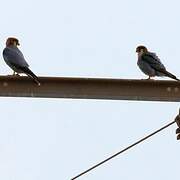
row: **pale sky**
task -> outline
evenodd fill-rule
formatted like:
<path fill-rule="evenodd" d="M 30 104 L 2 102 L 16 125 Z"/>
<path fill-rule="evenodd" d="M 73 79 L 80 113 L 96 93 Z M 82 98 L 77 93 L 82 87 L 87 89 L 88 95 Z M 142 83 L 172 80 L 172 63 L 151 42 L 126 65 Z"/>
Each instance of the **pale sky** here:
<path fill-rule="evenodd" d="M 180 16 L 180 2 L 176 0 L 167 1 L 159 0 L 144 1 L 140 0 L 133 1 L 111 0 L 68 0 L 64 1 L 58 0 L 29 0 L 1 1 L 0 12 L 0 25 L 1 29 L 0 42 L 0 49 L 3 50 L 6 38 L 10 36 L 16 36 L 20 41 L 20 47 L 32 71 L 39 76 L 78 77 L 133 79 L 147 78 L 137 67 L 137 56 L 135 52 L 136 45 L 145 44 L 151 51 L 156 52 L 169 71 L 180 77 L 180 59 L 179 55 L 180 49 L 180 26 L 179 22 Z M 0 180 L 67 180 L 127 146 L 151 132 L 172 121 L 178 112 L 179 103 L 123 101 L 97 100 L 53 99 L 7 98 L 0 98 L 1 115 L 0 124 Z M 166 180 L 179 180 L 179 161 L 180 141 L 176 140 L 175 130 L 177 126 L 173 125 L 144 143 L 139 145 L 78 179 L 81 180 L 130 180 L 134 179 L 143 180 L 161 179 Z M 5 75 L 13 73 L 1 57 L 0 66 L 0 74 Z M 167 78 L 155 78 L 164 80 Z"/>

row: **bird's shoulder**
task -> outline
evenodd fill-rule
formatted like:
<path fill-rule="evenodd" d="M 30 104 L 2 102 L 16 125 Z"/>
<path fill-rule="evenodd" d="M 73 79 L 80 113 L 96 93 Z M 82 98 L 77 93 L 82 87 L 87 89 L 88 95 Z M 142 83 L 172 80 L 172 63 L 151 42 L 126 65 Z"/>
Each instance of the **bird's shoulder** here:
<path fill-rule="evenodd" d="M 3 49 L 3 55 L 5 55 L 10 52 L 10 49 L 6 47 Z"/>
<path fill-rule="evenodd" d="M 153 60 L 161 62 L 160 61 L 160 60 L 158 56 L 157 57 L 156 53 L 151 52 L 147 52 L 142 54 L 142 60 L 144 58 L 145 59 L 149 59 Z"/>
<path fill-rule="evenodd" d="M 158 56 L 154 53 L 150 52 L 145 52 L 147 53 L 143 53 L 141 57 L 141 60 L 149 63 L 152 63 L 155 64 L 153 63 L 158 64 L 162 64 L 162 63 Z"/>
<path fill-rule="evenodd" d="M 23 58 L 24 58 L 23 53 L 16 47 L 5 47 L 3 51 L 3 55 L 7 55 L 11 56 L 15 55 L 13 56 L 19 56 Z"/>
<path fill-rule="evenodd" d="M 143 61 L 149 64 L 151 67 L 161 69 L 165 69 L 165 67 L 159 58 L 155 53 L 149 52 L 147 52 L 143 54 L 141 58 L 142 60 Z"/>

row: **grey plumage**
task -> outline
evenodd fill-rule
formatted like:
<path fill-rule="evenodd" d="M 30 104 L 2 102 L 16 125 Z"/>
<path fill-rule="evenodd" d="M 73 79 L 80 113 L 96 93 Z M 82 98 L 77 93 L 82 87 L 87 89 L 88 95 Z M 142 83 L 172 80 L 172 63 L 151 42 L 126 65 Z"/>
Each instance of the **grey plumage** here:
<path fill-rule="evenodd" d="M 143 73 L 144 73 L 149 76 L 149 78 L 150 80 L 150 77 L 159 76 L 166 76 L 179 81 L 179 79 L 174 75 L 166 70 L 165 66 L 163 65 L 161 61 L 156 54 L 148 51 L 146 47 L 146 50 L 144 46 L 139 46 L 138 48 L 137 46 L 136 52 L 138 52 L 138 60 L 137 64 Z"/>
<path fill-rule="evenodd" d="M 19 43 L 17 39 L 15 38 L 8 38 L 7 43 L 6 41 L 6 46 L 3 51 L 3 57 L 6 63 L 14 72 L 19 73 L 24 73 L 30 77 L 39 85 L 40 85 L 40 83 L 37 76 L 29 69 L 29 66 L 24 57 L 21 51 L 19 50 L 17 46 Z"/>
<path fill-rule="evenodd" d="M 20 50 L 16 47 L 6 47 L 5 49 L 4 47 L 3 53 L 3 57 L 5 61 L 14 71 L 18 73 L 22 73 L 22 71 L 18 68 L 21 67 L 29 67 L 28 63 L 25 60 L 23 55 Z"/>

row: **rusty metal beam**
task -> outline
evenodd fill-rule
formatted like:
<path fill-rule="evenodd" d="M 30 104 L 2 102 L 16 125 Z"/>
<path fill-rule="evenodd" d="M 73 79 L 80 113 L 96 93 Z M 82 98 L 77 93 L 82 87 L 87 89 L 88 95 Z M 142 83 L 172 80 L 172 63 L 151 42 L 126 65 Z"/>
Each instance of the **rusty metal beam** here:
<path fill-rule="evenodd" d="M 155 80 L 143 80 L 121 79 L 109 79 L 87 78 L 76 78 L 54 77 L 39 77 L 40 83 L 41 81 L 41 85 L 39 88 L 30 78 L 22 76 L 20 77 L 8 76 L 0 76 L 0 96 L 9 97 L 27 97 L 50 98 L 60 98 L 95 99 L 101 99 L 124 100 L 130 100 L 153 101 L 173 101 L 180 102 L 180 82 L 174 81 L 169 81 L 161 80 L 163 81 Z"/>

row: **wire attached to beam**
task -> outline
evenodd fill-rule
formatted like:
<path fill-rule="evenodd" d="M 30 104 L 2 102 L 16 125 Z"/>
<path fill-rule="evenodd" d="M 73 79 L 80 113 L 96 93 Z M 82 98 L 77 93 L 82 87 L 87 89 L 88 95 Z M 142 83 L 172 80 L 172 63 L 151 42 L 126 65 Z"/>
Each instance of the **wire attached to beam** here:
<path fill-rule="evenodd" d="M 179 115 L 176 116 L 175 121 L 178 127 L 176 130 L 177 138 L 177 140 L 180 140 L 180 108 L 179 110 Z"/>
<path fill-rule="evenodd" d="M 74 180 L 94 169 L 108 161 L 124 152 L 133 147 L 149 138 L 154 135 L 170 126 L 176 122 L 176 120 L 175 120 L 170 123 L 166 125 L 152 133 L 143 138 L 129 146 L 113 155 L 102 161 L 86 170 L 76 176 L 71 179 L 72 180 Z M 179 115 L 177 116 L 180 116 L 180 112 L 179 110 Z"/>

